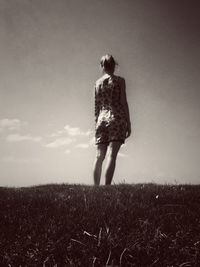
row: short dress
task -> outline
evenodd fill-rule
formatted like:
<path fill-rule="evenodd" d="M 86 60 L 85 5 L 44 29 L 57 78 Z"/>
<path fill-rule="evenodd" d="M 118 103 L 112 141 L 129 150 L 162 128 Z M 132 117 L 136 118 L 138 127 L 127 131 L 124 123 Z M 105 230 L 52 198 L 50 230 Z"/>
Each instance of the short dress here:
<path fill-rule="evenodd" d="M 124 107 L 121 103 L 121 90 L 122 78 L 118 76 L 114 76 L 104 75 L 103 77 L 96 81 L 95 88 L 95 123 L 96 121 L 95 130 L 95 144 L 101 144 L 108 143 L 114 141 L 118 141 L 124 144 L 126 137 L 127 127 L 126 116 L 125 112 Z"/>

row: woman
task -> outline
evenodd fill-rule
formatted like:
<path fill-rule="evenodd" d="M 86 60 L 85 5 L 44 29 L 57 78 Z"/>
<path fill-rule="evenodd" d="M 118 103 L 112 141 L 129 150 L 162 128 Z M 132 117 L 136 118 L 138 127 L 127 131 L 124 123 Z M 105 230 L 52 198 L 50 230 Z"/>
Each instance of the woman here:
<path fill-rule="evenodd" d="M 101 78 L 96 81 L 95 86 L 95 120 L 96 124 L 95 131 L 95 136 L 97 148 L 97 152 L 95 161 L 94 166 L 94 184 L 99 186 L 101 176 L 102 168 L 102 164 L 105 158 L 108 146 L 110 147 L 110 151 L 109 155 L 108 162 L 105 174 L 105 185 L 110 185 L 111 184 L 115 168 L 116 160 L 118 152 L 121 146 L 125 141 L 126 138 L 130 136 L 131 132 L 131 127 L 129 111 L 126 95 L 125 81 L 124 78 L 114 75 L 116 63 L 113 57 L 107 54 L 101 58 L 100 64 L 104 74 Z"/>

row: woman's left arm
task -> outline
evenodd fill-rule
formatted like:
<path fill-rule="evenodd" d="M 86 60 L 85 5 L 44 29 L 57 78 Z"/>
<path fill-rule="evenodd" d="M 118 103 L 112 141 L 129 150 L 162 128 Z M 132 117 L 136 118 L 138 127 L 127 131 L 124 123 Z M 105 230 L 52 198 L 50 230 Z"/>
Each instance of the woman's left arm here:
<path fill-rule="evenodd" d="M 96 124 L 98 119 L 99 113 L 99 105 L 97 99 L 96 85 L 95 84 L 94 91 L 94 111 L 95 115 L 94 113 L 95 117 L 95 122 Z"/>
<path fill-rule="evenodd" d="M 126 116 L 127 128 L 127 136 L 128 138 L 131 134 L 131 125 L 130 116 L 128 104 L 126 94 L 126 85 L 125 80 L 126 79 L 122 78 L 121 85 L 121 104 L 123 105 L 125 112 Z"/>

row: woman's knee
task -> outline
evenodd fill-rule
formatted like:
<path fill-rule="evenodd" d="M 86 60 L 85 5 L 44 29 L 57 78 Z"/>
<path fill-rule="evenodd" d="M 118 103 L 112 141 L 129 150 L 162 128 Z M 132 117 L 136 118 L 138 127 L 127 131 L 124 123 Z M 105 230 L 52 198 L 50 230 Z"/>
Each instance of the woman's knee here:
<path fill-rule="evenodd" d="M 96 158 L 98 161 L 103 161 L 105 159 L 106 153 L 101 151 L 97 151 Z"/>
<path fill-rule="evenodd" d="M 115 162 L 117 157 L 117 153 L 110 152 L 108 156 L 109 161 L 111 161 Z"/>
<path fill-rule="evenodd" d="M 103 161 L 105 158 L 107 150 L 107 146 L 105 145 L 101 145 L 100 147 L 100 144 L 97 150 L 96 157 L 98 161 Z"/>
<path fill-rule="evenodd" d="M 121 146 L 121 143 L 117 142 L 112 142 L 110 147 L 110 151 L 109 156 L 112 160 L 116 160 L 119 150 Z"/>

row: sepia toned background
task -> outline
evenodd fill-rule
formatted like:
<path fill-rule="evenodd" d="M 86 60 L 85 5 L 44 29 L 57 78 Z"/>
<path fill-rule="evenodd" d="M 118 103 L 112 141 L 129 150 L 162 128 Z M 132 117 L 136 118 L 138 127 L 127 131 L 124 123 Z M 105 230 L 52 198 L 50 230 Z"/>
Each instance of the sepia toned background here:
<path fill-rule="evenodd" d="M 118 159 L 114 182 L 136 183 L 141 182 L 176 183 L 199 183 L 200 177 L 199 157 L 200 159 L 200 37 L 199 33 L 200 23 L 200 5 L 198 1 L 114 0 L 33 0 L 0 0 L 0 153 L 0 186 L 24 186 L 48 183 L 77 183 L 92 184 L 92 170 L 95 153 L 94 137 L 94 107 L 93 92 L 95 80 L 101 75 L 99 63 L 101 56 L 107 53 L 112 54 L 119 64 L 116 74 L 126 78 L 127 94 L 132 124 L 132 135 L 121 149 Z"/>

